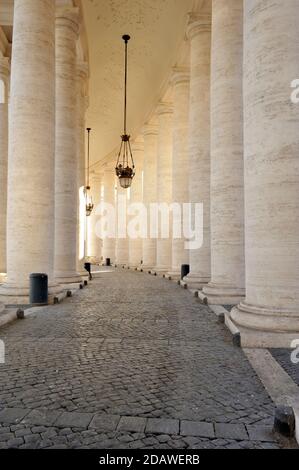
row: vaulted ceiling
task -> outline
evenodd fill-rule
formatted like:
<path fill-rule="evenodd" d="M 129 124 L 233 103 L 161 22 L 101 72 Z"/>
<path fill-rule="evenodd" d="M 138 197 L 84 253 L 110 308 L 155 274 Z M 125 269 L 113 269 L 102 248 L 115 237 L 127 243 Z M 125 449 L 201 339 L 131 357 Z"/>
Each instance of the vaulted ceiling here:
<path fill-rule="evenodd" d="M 128 128 L 133 138 L 139 133 L 145 121 L 149 119 L 159 100 L 167 91 L 171 70 L 174 65 L 182 65 L 188 56 L 186 41 L 184 41 L 186 25 L 188 20 L 188 13 L 195 9 L 201 9 L 206 0 L 55 0 L 57 5 L 79 6 L 83 14 L 83 28 L 80 40 L 80 45 L 83 56 L 89 55 L 90 70 L 89 91 L 89 108 L 87 112 L 87 125 L 93 129 L 91 148 L 91 160 L 93 165 L 115 155 L 120 141 L 120 136 L 123 130 L 124 46 L 121 38 L 124 33 L 130 34 L 132 39 L 129 44 L 128 124 Z M 13 0 L 0 0 L 0 33 L 11 40 L 13 13 Z"/>
<path fill-rule="evenodd" d="M 172 67 L 176 62 L 184 37 L 188 14 L 194 4 L 194 0 L 83 0 L 82 2 L 89 47 L 90 65 L 90 104 L 87 115 L 88 119 L 88 125 L 93 128 L 93 140 L 91 148 L 93 162 L 101 160 L 109 154 L 119 145 L 123 122 L 123 88 L 124 46 L 121 38 L 124 33 L 130 34 L 132 38 L 129 45 L 128 126 L 133 136 L 139 132 L 144 122 L 150 114 L 164 90 Z"/>

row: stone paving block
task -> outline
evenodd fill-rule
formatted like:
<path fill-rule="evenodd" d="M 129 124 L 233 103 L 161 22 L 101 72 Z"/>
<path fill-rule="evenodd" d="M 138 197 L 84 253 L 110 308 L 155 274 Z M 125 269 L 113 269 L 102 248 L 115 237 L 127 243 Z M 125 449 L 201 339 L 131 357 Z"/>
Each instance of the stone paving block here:
<path fill-rule="evenodd" d="M 58 418 L 54 425 L 57 427 L 63 427 L 63 428 L 67 427 L 78 428 L 87 428 L 91 422 L 94 415 L 91 413 L 69 412 L 63 412 Z"/>
<path fill-rule="evenodd" d="M 231 439 L 236 440 L 244 440 L 248 439 L 248 434 L 247 434 L 245 426 L 242 424 L 217 423 L 216 423 L 215 426 L 215 433 L 217 438 Z"/>
<path fill-rule="evenodd" d="M 7 423 L 16 424 L 21 422 L 24 417 L 28 414 L 30 410 L 26 409 L 16 408 L 6 408 L 0 412 L 0 423 Z"/>
<path fill-rule="evenodd" d="M 120 420 L 120 415 L 115 415 L 101 414 L 97 413 L 93 418 L 89 426 L 90 429 L 95 429 L 98 431 L 115 431 Z"/>
<path fill-rule="evenodd" d="M 150 434 L 178 434 L 179 432 L 179 420 L 171 419 L 148 418 L 147 424 L 146 426 L 145 433 Z"/>
<path fill-rule="evenodd" d="M 22 421 L 23 424 L 26 424 L 38 426 L 52 426 L 54 423 L 62 413 L 61 411 L 54 410 L 36 409 L 31 411 L 30 412 Z"/>
<path fill-rule="evenodd" d="M 247 425 L 246 427 L 249 435 L 249 439 L 254 441 L 267 442 L 274 442 L 277 440 L 274 436 L 273 430 L 273 426 L 252 425 Z"/>
<path fill-rule="evenodd" d="M 210 438 L 214 438 L 215 436 L 214 427 L 212 423 L 200 422 L 182 420 L 181 423 L 181 432 L 180 430 L 181 435 L 186 436 L 194 436 Z"/>
<path fill-rule="evenodd" d="M 55 445 L 55 438 L 61 431 L 66 432 L 69 447 L 95 445 L 83 434 L 97 414 L 119 415 L 125 417 L 181 419 L 197 422 L 232 423 L 250 425 L 273 423 L 274 406 L 241 349 L 234 349 L 229 335 L 209 309 L 197 303 L 189 293 L 162 279 L 126 270 L 116 270 L 93 281 L 88 288 L 58 305 L 44 307 L 43 312 L 28 316 L 26 322 L 13 323 L 1 332 L 9 352 L 10 364 L 0 369 L 0 408 L 29 408 L 36 411 L 45 408 L 74 414 L 74 418 L 58 427 L 47 425 L 47 431 L 39 432 L 34 423 L 29 431 L 39 433 L 39 446 L 49 447 Z M 198 446 L 223 447 L 234 443 L 234 439 L 208 439 L 197 436 Z M 111 446 L 121 444 L 117 439 L 118 431 L 107 431 L 105 436 L 95 428 L 99 436 L 96 446 L 111 440 Z M 167 448 L 177 445 L 176 434 L 153 434 L 156 440 Z M 2 447 L 15 436 L 18 429 L 4 424 Z M 83 429 L 77 419 L 79 412 L 92 414 L 90 421 Z M 124 430 L 123 435 L 132 436 L 143 447 L 145 435 Z M 189 445 L 197 445 L 189 436 L 180 438 Z M 251 449 L 257 444 L 246 436 L 246 440 Z M 117 339 L 106 346 L 101 345 L 106 339 Z M 134 426 L 145 430 L 145 420 L 140 427 L 133 418 Z M 42 365 L 42 375 L 36 373 Z M 36 356 L 36 346 L 40 352 Z"/>
<path fill-rule="evenodd" d="M 141 433 L 144 431 L 146 424 L 147 419 L 139 417 L 135 417 L 123 416 L 120 420 L 117 430 L 120 431 L 136 432 Z"/>

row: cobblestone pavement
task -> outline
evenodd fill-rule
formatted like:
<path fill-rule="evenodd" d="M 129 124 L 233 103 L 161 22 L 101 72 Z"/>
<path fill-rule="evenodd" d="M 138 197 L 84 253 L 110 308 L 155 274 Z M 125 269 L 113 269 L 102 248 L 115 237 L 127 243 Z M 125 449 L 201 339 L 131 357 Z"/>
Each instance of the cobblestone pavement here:
<path fill-rule="evenodd" d="M 275 448 L 283 446 L 272 434 L 274 406 L 241 350 L 232 345 L 231 337 L 224 325 L 218 323 L 215 315 L 183 289 L 172 282 L 142 273 L 124 270 L 113 270 L 92 281 L 89 286 L 61 304 L 47 307 L 40 311 L 1 329 L 0 336 L 6 347 L 6 363 L 0 366 L 0 448 L 156 448 Z"/>
<path fill-rule="evenodd" d="M 299 353 L 292 349 L 271 349 L 270 352 L 274 358 L 280 365 L 289 375 L 298 386 L 299 386 L 299 366 L 298 361 L 299 357 Z M 296 359 L 296 363 L 292 363 L 291 357 L 292 351 L 294 355 L 294 359 Z"/>

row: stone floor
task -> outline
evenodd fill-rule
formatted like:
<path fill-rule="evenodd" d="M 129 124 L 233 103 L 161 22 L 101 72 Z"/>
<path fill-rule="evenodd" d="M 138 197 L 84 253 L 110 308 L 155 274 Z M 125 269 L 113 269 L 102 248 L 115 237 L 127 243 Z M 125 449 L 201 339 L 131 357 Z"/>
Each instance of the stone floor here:
<path fill-rule="evenodd" d="M 295 383 L 299 386 L 299 366 L 298 362 L 299 354 L 295 350 L 285 349 L 271 349 L 270 351 L 272 355 L 275 359 L 280 365 L 289 375 Z M 291 355 L 294 350 L 295 360 L 296 358 L 296 363 L 293 363 L 291 359 Z"/>
<path fill-rule="evenodd" d="M 181 448 L 275 448 L 287 446 L 272 435 L 274 405 L 241 350 L 232 345 L 231 337 L 224 325 L 217 323 L 216 316 L 187 292 L 172 282 L 146 274 L 120 269 L 103 273 L 86 288 L 61 304 L 45 308 L 41 311 L 1 328 L 0 335 L 6 346 L 6 363 L 0 366 L 0 448 Z"/>

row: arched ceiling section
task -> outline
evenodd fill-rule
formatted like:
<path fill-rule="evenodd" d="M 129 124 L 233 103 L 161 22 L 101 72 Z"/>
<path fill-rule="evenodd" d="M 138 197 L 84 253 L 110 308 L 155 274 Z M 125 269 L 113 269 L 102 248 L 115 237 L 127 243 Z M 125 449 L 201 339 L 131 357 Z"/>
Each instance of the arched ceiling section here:
<path fill-rule="evenodd" d="M 175 62 L 184 37 L 188 14 L 194 5 L 194 0 L 83 0 L 82 3 L 86 30 L 88 38 L 90 65 L 90 103 L 87 115 L 87 123 L 93 130 L 91 149 L 91 155 L 92 163 L 102 160 L 118 146 L 123 125 L 123 88 L 124 46 L 121 38 L 124 33 L 130 34 L 132 38 L 129 45 L 128 126 L 130 131 L 133 135 L 139 130 L 160 96 L 171 69 Z"/>

